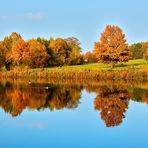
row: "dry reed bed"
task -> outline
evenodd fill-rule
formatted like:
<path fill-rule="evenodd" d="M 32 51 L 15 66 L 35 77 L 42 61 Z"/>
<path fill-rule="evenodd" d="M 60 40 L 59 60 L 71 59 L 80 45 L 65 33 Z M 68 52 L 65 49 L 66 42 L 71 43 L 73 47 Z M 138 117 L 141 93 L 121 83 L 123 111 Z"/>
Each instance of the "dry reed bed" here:
<path fill-rule="evenodd" d="M 66 71 L 66 70 L 47 71 L 46 69 L 32 70 L 18 71 L 14 71 L 0 72 L 0 78 L 34 78 L 47 79 L 51 78 L 62 79 L 81 79 L 100 80 L 141 80 L 143 81 L 148 80 L 148 70 L 146 69 L 137 69 L 125 68 L 127 69 L 117 70 L 70 70 Z"/>

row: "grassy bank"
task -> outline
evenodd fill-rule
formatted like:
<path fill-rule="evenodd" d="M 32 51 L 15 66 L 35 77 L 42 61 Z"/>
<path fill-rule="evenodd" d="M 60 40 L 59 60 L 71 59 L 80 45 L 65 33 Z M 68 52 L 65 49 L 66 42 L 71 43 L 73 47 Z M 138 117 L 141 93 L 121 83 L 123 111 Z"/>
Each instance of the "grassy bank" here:
<path fill-rule="evenodd" d="M 130 60 L 129 62 L 122 64 L 120 63 L 115 66 L 115 68 L 111 69 L 110 67 L 112 66 L 99 63 L 88 64 L 84 65 L 70 66 L 57 67 L 53 68 L 27 69 L 23 69 L 19 68 L 14 70 L 0 72 L 0 77 L 7 78 L 53 78 L 59 79 L 63 78 L 70 79 L 107 79 L 114 80 L 112 79 L 139 80 L 148 80 L 148 62 L 142 59 L 138 60 Z"/>

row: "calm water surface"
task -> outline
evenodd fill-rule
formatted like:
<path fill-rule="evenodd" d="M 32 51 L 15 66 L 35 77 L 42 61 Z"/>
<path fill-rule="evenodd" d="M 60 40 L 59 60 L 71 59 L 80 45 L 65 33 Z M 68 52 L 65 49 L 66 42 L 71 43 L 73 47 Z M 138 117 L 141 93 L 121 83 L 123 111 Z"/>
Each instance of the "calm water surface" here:
<path fill-rule="evenodd" d="M 0 82 L 0 148 L 26 148 L 33 147 L 38 148 L 42 147 L 44 148 L 48 147 L 55 148 L 99 148 L 97 147 L 106 148 L 147 148 L 148 146 L 147 139 L 148 141 L 148 83 L 130 82 L 95 82 L 64 80 L 59 82 L 55 81 L 43 81 L 36 81 L 29 84 L 29 80 L 17 81 L 5 80 Z"/>

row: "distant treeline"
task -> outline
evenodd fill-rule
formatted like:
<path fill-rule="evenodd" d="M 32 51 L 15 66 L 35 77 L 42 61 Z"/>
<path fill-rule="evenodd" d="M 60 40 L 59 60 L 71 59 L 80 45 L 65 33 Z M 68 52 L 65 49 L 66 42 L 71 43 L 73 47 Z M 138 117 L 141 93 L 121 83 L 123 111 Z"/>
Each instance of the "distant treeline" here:
<path fill-rule="evenodd" d="M 129 46 L 129 51 L 130 49 L 132 59 L 141 59 L 145 58 L 147 61 L 148 53 L 148 42 L 138 42 L 140 43 L 135 43 Z"/>

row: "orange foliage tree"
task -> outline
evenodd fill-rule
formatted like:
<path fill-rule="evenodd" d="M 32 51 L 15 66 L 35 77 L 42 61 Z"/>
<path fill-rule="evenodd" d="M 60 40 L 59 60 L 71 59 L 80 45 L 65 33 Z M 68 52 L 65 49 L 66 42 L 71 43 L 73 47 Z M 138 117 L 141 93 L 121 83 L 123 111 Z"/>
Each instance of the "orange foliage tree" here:
<path fill-rule="evenodd" d="M 2 43 L 0 41 L 0 68 L 2 68 L 5 64 L 5 52 L 3 48 L 2 47 Z"/>
<path fill-rule="evenodd" d="M 20 39 L 22 39 L 21 35 L 15 32 L 12 32 L 10 36 L 6 36 L 2 42 L 1 43 L 1 48 L 0 46 L 1 49 L 0 50 L 2 50 L 4 55 L 6 69 L 8 69 L 9 70 L 12 64 L 11 57 L 11 52 L 12 48 L 15 43 L 16 42 Z"/>
<path fill-rule="evenodd" d="M 87 63 L 96 62 L 97 60 L 97 59 L 93 53 L 89 51 L 90 52 L 85 52 L 87 53 L 83 54 L 84 61 Z"/>
<path fill-rule="evenodd" d="M 16 42 L 12 48 L 11 55 L 12 60 L 14 65 L 18 65 L 25 64 L 26 60 L 27 61 L 29 54 L 29 47 L 27 43 L 22 39 L 21 39 L 17 41 Z"/>
<path fill-rule="evenodd" d="M 65 40 L 61 38 L 56 38 L 58 39 L 52 39 L 50 40 L 49 49 L 53 51 L 53 56 L 55 60 L 55 66 L 59 66 L 68 65 L 70 62 L 70 58 L 71 48 L 70 48 Z"/>
<path fill-rule="evenodd" d="M 28 55 L 29 54 L 27 62 L 29 67 L 34 68 L 42 68 L 46 66 L 47 62 L 48 56 L 45 46 L 36 40 L 34 39 L 32 39 L 28 41 L 29 51 Z"/>
<path fill-rule="evenodd" d="M 105 30 L 101 35 L 100 41 L 99 42 L 95 42 L 94 47 L 94 53 L 100 62 L 107 63 L 107 64 L 110 63 L 112 64 L 112 68 L 117 62 L 125 62 L 129 60 L 130 56 L 127 41 L 126 43 L 125 35 L 123 34 L 121 29 L 117 26 L 115 26 L 107 25 Z"/>

